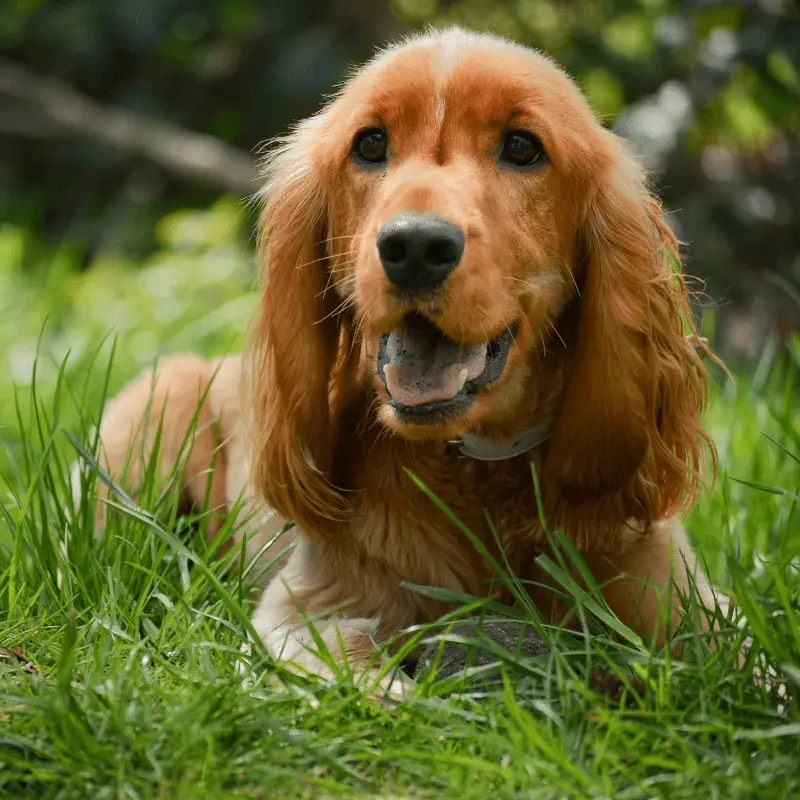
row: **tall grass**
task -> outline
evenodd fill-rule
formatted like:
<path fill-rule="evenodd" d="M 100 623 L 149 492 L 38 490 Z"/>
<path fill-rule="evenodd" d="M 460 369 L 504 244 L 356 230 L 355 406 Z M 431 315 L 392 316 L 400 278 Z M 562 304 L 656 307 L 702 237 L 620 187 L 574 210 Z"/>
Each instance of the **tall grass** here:
<path fill-rule="evenodd" d="M 257 650 L 245 680 L 236 667 L 249 636 L 252 595 L 247 582 L 200 532 L 197 518 L 179 517 L 176 494 L 149 464 L 138 501 L 112 491 L 106 533 L 98 539 L 93 532 L 93 427 L 109 389 L 107 368 L 98 358 L 75 387 L 62 366 L 47 398 L 32 390 L 17 395 L 15 440 L 4 476 L 0 536 L 0 792 L 9 797 L 293 797 L 373 795 L 419 797 L 791 797 L 800 794 L 800 601 L 798 500 L 800 473 L 796 377 L 775 369 L 761 385 L 717 393 L 708 420 L 721 449 L 721 477 L 714 492 L 698 504 L 687 525 L 717 585 L 731 593 L 748 618 L 742 628 L 720 610 L 713 635 L 701 633 L 692 612 L 677 635 L 685 642 L 681 657 L 649 649 L 604 606 L 598 593 L 574 585 L 564 566 L 581 563 L 566 539 L 553 532 L 557 556 L 546 566 L 562 593 L 572 597 L 582 630 L 572 634 L 547 626 L 529 603 L 508 610 L 482 599 L 459 598 L 490 619 L 506 617 L 533 628 L 546 644 L 546 654 L 532 659 L 498 643 L 487 644 L 497 665 L 489 682 L 485 666 L 440 682 L 433 671 L 419 676 L 418 689 L 406 702 L 392 706 L 356 684 L 346 669 L 333 684 L 291 675 Z M 68 468 L 82 450 L 88 456 L 75 508 Z M 417 640 L 448 639 L 447 626 L 417 630 Z"/>

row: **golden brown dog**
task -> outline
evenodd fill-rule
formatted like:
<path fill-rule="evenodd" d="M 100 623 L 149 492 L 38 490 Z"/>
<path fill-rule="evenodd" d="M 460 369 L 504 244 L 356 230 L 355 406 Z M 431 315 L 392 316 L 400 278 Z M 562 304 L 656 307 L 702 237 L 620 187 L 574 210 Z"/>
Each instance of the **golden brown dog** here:
<path fill-rule="evenodd" d="M 332 612 L 316 625 L 325 643 L 357 666 L 371 658 L 375 644 L 406 626 L 436 619 L 445 606 L 401 586 L 404 581 L 485 596 L 492 570 L 450 519 L 411 482 L 409 469 L 496 553 L 488 518 L 493 522 L 512 568 L 523 578 L 534 578 L 536 555 L 546 543 L 535 500 L 532 465 L 539 476 L 546 522 L 574 539 L 620 619 L 643 633 L 657 636 L 670 576 L 686 592 L 694 562 L 678 517 L 695 500 L 704 456 L 714 452 L 700 421 L 708 387 L 679 269 L 678 246 L 625 143 L 600 125 L 574 83 L 546 56 L 496 38 L 452 28 L 408 40 L 377 55 L 321 112 L 298 125 L 266 158 L 259 253 L 267 281 L 245 358 L 211 363 L 190 356 L 167 361 L 158 370 L 152 404 L 150 375 L 125 390 L 108 409 L 101 428 L 105 462 L 113 473 L 121 468 L 147 408 L 153 419 L 165 412 L 164 462 L 174 460 L 202 392 L 208 390 L 195 438 L 183 465 L 188 500 L 203 498 L 212 461 L 211 502 L 223 514 L 242 493 L 258 513 L 249 527 L 257 545 L 290 519 L 296 521 L 296 549 L 267 587 L 253 621 L 273 655 L 325 672 L 305 646 L 312 641 L 300 610 L 313 617 Z M 537 589 L 534 599 L 545 614 L 557 621 L 565 611 L 552 592 Z M 702 600 L 713 603 L 707 583 L 697 576 Z"/>

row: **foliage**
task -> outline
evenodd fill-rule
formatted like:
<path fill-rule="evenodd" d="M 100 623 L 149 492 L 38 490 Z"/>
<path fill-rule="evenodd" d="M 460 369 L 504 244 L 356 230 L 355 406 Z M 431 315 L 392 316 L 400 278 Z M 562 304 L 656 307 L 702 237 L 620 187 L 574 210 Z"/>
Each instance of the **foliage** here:
<path fill-rule="evenodd" d="M 98 101 L 122 107 L 210 135 L 252 152 L 262 141 L 284 131 L 289 122 L 312 113 L 339 79 L 351 60 L 362 61 L 394 27 L 388 10 L 365 0 L 197 0 L 12 0 L 0 4 L 0 55 L 33 68 L 37 74 L 55 77 Z M 151 165 L 83 140 L 50 139 L 25 107 L 8 100 L 0 93 L 0 139 L 4 153 L 0 165 L 0 215 L 29 227 L 51 244 L 66 237 L 88 250 L 87 263 L 97 250 L 116 249 L 139 256 L 155 245 L 149 236 L 158 214 L 173 206 L 206 205 L 215 193 L 171 180 Z"/>
<path fill-rule="evenodd" d="M 68 354 L 67 375 L 77 389 L 92 358 L 107 363 L 112 346 L 116 352 L 110 377 L 112 391 L 164 353 L 197 349 L 221 353 L 238 351 L 255 305 L 253 265 L 246 232 L 251 224 L 240 202 L 224 197 L 207 211 L 175 211 L 162 218 L 156 229 L 158 248 L 139 265 L 120 254 L 101 254 L 87 271 L 81 270 L 78 256 L 67 245 L 51 260 L 34 261 L 37 248 L 25 230 L 7 223 L 0 227 L 0 295 L 3 299 L 0 344 L 0 443 L 13 447 L 15 440 L 14 393 L 28 391 L 38 350 L 37 383 L 42 396 L 50 396 L 55 388 L 59 366 Z"/>

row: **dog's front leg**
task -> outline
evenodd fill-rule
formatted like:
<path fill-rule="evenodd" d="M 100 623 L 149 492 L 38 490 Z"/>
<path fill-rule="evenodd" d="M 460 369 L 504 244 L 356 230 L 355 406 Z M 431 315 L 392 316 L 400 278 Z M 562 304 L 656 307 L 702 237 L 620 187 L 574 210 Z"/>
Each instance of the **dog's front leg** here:
<path fill-rule="evenodd" d="M 382 675 L 377 659 L 378 647 L 376 642 L 380 620 L 378 616 L 348 616 L 347 607 L 353 599 L 331 570 L 318 562 L 320 553 L 311 554 L 317 547 L 299 535 L 296 548 L 285 566 L 269 583 L 254 613 L 253 624 L 271 656 L 299 672 L 314 674 L 327 680 L 335 679 L 337 672 L 351 672 L 355 680 L 366 686 L 378 686 L 394 696 L 401 696 L 409 690 L 411 683 L 403 676 L 392 674 Z"/>
<path fill-rule="evenodd" d="M 718 603 L 724 610 L 727 600 L 721 595 L 717 595 L 700 569 L 680 521 L 676 518 L 655 522 L 646 533 L 635 532 L 632 527 L 626 537 L 621 536 L 618 553 L 590 552 L 586 554 L 586 560 L 598 583 L 603 586 L 603 594 L 607 603 L 623 622 L 655 643 L 663 644 L 667 634 L 676 631 L 682 617 L 682 598 L 694 593 L 697 607 L 711 614 Z M 707 628 L 710 622 L 702 611 L 698 617 L 702 627 Z"/>

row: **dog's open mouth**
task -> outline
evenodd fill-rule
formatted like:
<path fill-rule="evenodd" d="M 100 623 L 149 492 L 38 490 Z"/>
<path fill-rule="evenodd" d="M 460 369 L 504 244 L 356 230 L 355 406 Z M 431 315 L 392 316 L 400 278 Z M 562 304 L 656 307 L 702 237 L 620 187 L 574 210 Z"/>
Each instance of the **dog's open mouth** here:
<path fill-rule="evenodd" d="M 466 408 L 473 402 L 477 392 L 499 378 L 505 368 L 516 325 L 509 328 L 499 337 L 491 341 L 473 345 L 459 344 L 448 337 L 421 315 L 411 314 L 404 319 L 402 328 L 382 335 L 379 344 L 377 368 L 390 396 L 390 405 L 406 414 L 420 416 Z"/>

